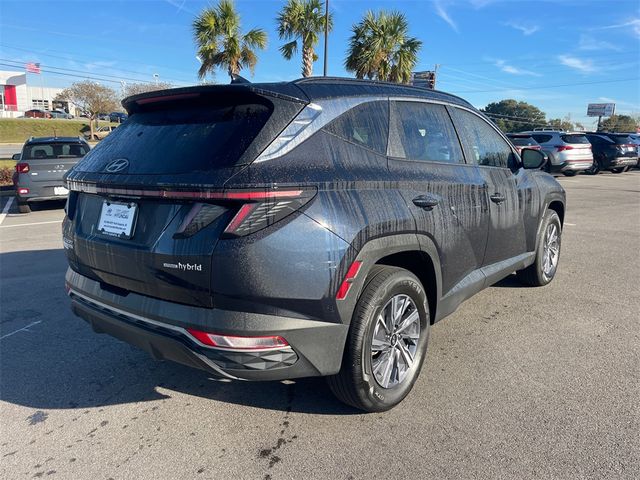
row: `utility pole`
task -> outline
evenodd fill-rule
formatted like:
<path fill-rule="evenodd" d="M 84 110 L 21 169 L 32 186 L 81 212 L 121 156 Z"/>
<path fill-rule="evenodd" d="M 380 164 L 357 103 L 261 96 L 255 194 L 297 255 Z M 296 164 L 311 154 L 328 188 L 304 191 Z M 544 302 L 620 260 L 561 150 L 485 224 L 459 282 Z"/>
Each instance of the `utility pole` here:
<path fill-rule="evenodd" d="M 327 76 L 328 64 L 328 32 L 329 10 L 329 0 L 325 0 L 325 14 L 324 37 L 324 69 L 323 73 L 325 77 Z"/>

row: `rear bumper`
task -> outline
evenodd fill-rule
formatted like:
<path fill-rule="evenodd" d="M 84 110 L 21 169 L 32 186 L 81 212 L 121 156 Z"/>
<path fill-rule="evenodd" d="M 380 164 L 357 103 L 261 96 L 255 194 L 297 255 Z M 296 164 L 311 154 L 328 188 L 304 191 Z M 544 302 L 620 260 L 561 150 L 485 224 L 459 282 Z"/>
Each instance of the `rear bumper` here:
<path fill-rule="evenodd" d="M 57 195 L 53 192 L 55 187 L 62 187 L 62 181 L 55 184 L 51 184 L 39 185 L 34 182 L 22 185 L 16 185 L 16 192 L 18 192 L 18 188 L 23 187 L 29 189 L 29 193 L 25 194 L 16 193 L 17 200 L 21 202 L 60 200 L 66 200 L 69 194 Z"/>
<path fill-rule="evenodd" d="M 202 308 L 172 303 L 132 293 L 122 296 L 102 290 L 99 284 L 69 269 L 65 275 L 73 312 L 91 325 L 96 332 L 108 334 L 147 351 L 156 359 L 169 360 L 207 371 L 212 374 L 233 379 L 254 380 L 279 380 L 302 377 L 331 375 L 339 371 L 348 327 L 344 325 L 304 319 Z M 199 342 L 186 331 L 189 327 L 220 334 L 244 336 L 279 335 L 285 338 L 290 346 L 285 348 L 244 351 L 207 347 Z"/>
<path fill-rule="evenodd" d="M 558 166 L 559 171 L 563 172 L 568 171 L 572 171 L 577 172 L 586 170 L 590 168 L 593 164 L 593 159 L 589 160 L 576 160 L 566 161 Z"/>
<path fill-rule="evenodd" d="M 629 166 L 636 166 L 638 163 L 638 157 L 617 157 L 612 159 L 608 167 L 609 169 L 626 167 Z"/>

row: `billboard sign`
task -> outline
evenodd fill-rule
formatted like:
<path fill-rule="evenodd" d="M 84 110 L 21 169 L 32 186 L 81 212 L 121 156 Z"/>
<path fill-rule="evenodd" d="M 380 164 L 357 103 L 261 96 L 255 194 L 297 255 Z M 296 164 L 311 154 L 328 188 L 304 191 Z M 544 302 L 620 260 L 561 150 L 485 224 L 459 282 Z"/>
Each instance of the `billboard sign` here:
<path fill-rule="evenodd" d="M 587 116 L 594 117 L 608 117 L 614 115 L 615 109 L 615 103 L 598 103 L 596 104 L 588 104 Z"/>

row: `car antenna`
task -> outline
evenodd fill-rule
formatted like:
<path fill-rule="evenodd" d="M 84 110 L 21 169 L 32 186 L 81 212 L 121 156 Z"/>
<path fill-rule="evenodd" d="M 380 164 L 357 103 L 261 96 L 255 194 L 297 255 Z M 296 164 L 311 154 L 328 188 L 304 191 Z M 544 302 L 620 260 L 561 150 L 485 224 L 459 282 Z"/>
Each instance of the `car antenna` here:
<path fill-rule="evenodd" d="M 231 84 L 247 84 L 251 83 L 250 81 L 243 77 L 237 74 L 231 74 Z"/>

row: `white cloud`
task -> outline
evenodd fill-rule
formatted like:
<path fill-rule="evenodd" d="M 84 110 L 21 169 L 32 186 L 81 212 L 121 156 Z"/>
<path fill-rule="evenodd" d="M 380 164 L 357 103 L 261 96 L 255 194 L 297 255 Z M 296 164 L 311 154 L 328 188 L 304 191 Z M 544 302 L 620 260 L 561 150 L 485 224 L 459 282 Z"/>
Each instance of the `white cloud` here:
<path fill-rule="evenodd" d="M 454 31 L 458 32 L 458 26 L 450 16 L 446 10 L 442 2 L 438 0 L 434 1 L 434 6 L 436 14 L 446 22 Z"/>
<path fill-rule="evenodd" d="M 575 69 L 584 73 L 590 73 L 595 71 L 595 67 L 592 60 L 586 59 L 580 59 L 580 58 L 568 55 L 560 55 L 557 57 L 561 64 L 571 68 Z"/>
<path fill-rule="evenodd" d="M 513 28 L 522 32 L 526 37 L 540 30 L 540 28 L 538 25 L 530 24 L 525 24 L 518 22 L 514 21 L 510 21 L 505 23 L 505 25 Z"/>
<path fill-rule="evenodd" d="M 609 42 L 597 40 L 593 36 L 582 34 L 580 37 L 578 48 L 581 50 L 589 51 L 612 50 L 620 52 L 621 48 Z"/>
<path fill-rule="evenodd" d="M 631 30 L 636 37 L 640 38 L 640 18 L 635 18 L 629 21 L 617 24 L 610 25 L 597 28 L 594 30 L 600 30 L 615 29 L 631 27 Z"/>
<path fill-rule="evenodd" d="M 542 75 L 533 71 L 528 70 L 519 68 L 508 64 L 503 60 L 496 60 L 494 64 L 504 72 L 515 75 L 523 75 L 539 77 Z"/>

